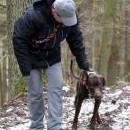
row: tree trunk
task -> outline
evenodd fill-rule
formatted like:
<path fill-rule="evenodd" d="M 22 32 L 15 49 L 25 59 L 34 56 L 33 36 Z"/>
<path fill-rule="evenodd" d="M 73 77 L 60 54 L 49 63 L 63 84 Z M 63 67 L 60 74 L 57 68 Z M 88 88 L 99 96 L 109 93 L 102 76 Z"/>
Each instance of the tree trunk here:
<path fill-rule="evenodd" d="M 126 6 L 125 11 L 125 45 L 126 59 L 126 80 L 129 81 L 130 81 L 130 23 L 129 19 L 130 15 L 130 4 L 129 0 L 125 0 L 125 8 Z"/>
<path fill-rule="evenodd" d="M 19 78 L 18 67 L 16 61 L 16 59 L 13 53 L 12 44 L 12 35 L 14 23 L 19 16 L 23 13 L 23 11 L 26 7 L 29 2 L 31 2 L 31 0 L 23 1 L 17 0 L 6 0 L 7 8 L 7 29 L 8 27 L 7 35 L 7 39 L 4 40 L 2 47 L 2 51 L 1 55 L 2 59 L 0 66 L 0 84 L 1 84 L 0 89 L 0 107 L 6 102 L 11 99 L 13 94 L 12 93 Z"/>
<path fill-rule="evenodd" d="M 103 25 L 102 23 L 103 28 L 102 41 L 101 43 L 100 54 L 99 58 L 98 71 L 100 73 L 107 78 L 107 74 L 108 62 L 111 51 L 111 48 L 113 36 L 113 24 L 114 8 L 114 4 L 115 0 L 106 0 L 105 2 L 103 20 Z"/>

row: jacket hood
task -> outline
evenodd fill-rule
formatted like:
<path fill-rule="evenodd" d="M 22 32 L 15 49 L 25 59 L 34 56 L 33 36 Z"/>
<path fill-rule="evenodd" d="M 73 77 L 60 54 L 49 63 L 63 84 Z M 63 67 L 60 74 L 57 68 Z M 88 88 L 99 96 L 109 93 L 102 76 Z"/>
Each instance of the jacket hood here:
<path fill-rule="evenodd" d="M 56 0 L 33 0 L 33 4 L 34 6 L 39 5 L 39 4 L 44 3 L 48 5 L 55 1 Z"/>
<path fill-rule="evenodd" d="M 43 1 L 44 0 L 33 0 L 33 3 L 34 5 Z"/>
<path fill-rule="evenodd" d="M 52 3 L 56 0 L 33 0 L 33 7 L 41 12 L 41 15 L 42 13 L 48 23 L 51 23 L 51 21 L 54 21 L 54 17 L 53 19 L 51 11 L 51 7 Z"/>

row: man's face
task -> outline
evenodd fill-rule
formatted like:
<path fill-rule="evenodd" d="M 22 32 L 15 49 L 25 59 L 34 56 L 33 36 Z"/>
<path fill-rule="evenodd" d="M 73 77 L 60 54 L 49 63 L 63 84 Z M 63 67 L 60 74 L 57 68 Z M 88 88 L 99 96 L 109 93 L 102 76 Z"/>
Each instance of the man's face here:
<path fill-rule="evenodd" d="M 60 23 L 62 22 L 61 19 L 60 15 L 57 13 L 53 5 L 52 4 L 51 12 L 52 10 L 52 14 L 56 21 Z"/>

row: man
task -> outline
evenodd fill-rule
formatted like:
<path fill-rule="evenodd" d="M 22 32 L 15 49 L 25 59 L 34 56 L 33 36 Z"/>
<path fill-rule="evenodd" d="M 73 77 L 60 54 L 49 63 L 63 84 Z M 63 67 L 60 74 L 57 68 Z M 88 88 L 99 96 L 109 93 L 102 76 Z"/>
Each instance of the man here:
<path fill-rule="evenodd" d="M 28 101 L 30 114 L 30 118 L 31 122 L 30 129 L 35 130 L 43 130 L 44 127 L 43 120 L 45 108 L 44 107 L 42 78 L 41 74 L 41 70 L 44 69 L 46 73 L 47 79 L 48 85 L 47 83 L 48 101 L 48 113 L 47 130 L 62 130 L 62 88 L 63 84 L 61 64 L 61 51 L 60 42 L 65 38 L 72 52 L 76 58 L 78 64 L 80 69 L 89 70 L 89 65 L 85 53 L 85 47 L 84 49 L 82 34 L 79 28 L 79 25 L 76 14 L 76 9 L 75 4 L 73 0 L 35 0 L 32 6 L 28 7 L 24 14 L 17 20 L 14 27 L 13 40 L 14 51 L 22 74 L 25 78 L 27 83 L 28 93 Z"/>

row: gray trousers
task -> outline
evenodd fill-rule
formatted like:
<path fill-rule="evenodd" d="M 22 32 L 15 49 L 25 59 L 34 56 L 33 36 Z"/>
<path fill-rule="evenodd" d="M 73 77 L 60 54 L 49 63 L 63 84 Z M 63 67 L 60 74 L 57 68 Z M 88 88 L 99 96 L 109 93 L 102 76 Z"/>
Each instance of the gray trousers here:
<path fill-rule="evenodd" d="M 62 119 L 62 91 L 63 81 L 62 74 L 61 63 L 56 63 L 56 64 L 52 66 L 45 70 L 47 78 L 47 87 L 48 105 L 48 115 L 47 126 L 47 130 L 56 130 L 61 129 Z M 42 79 L 42 74 L 40 69 L 34 69 L 36 70 L 32 70 L 30 76 L 26 77 L 28 92 L 28 105 L 30 114 L 30 118 L 31 122 L 30 128 L 35 129 L 41 130 L 45 127 L 44 126 L 43 120 L 45 111 L 44 102 L 43 88 Z"/>

